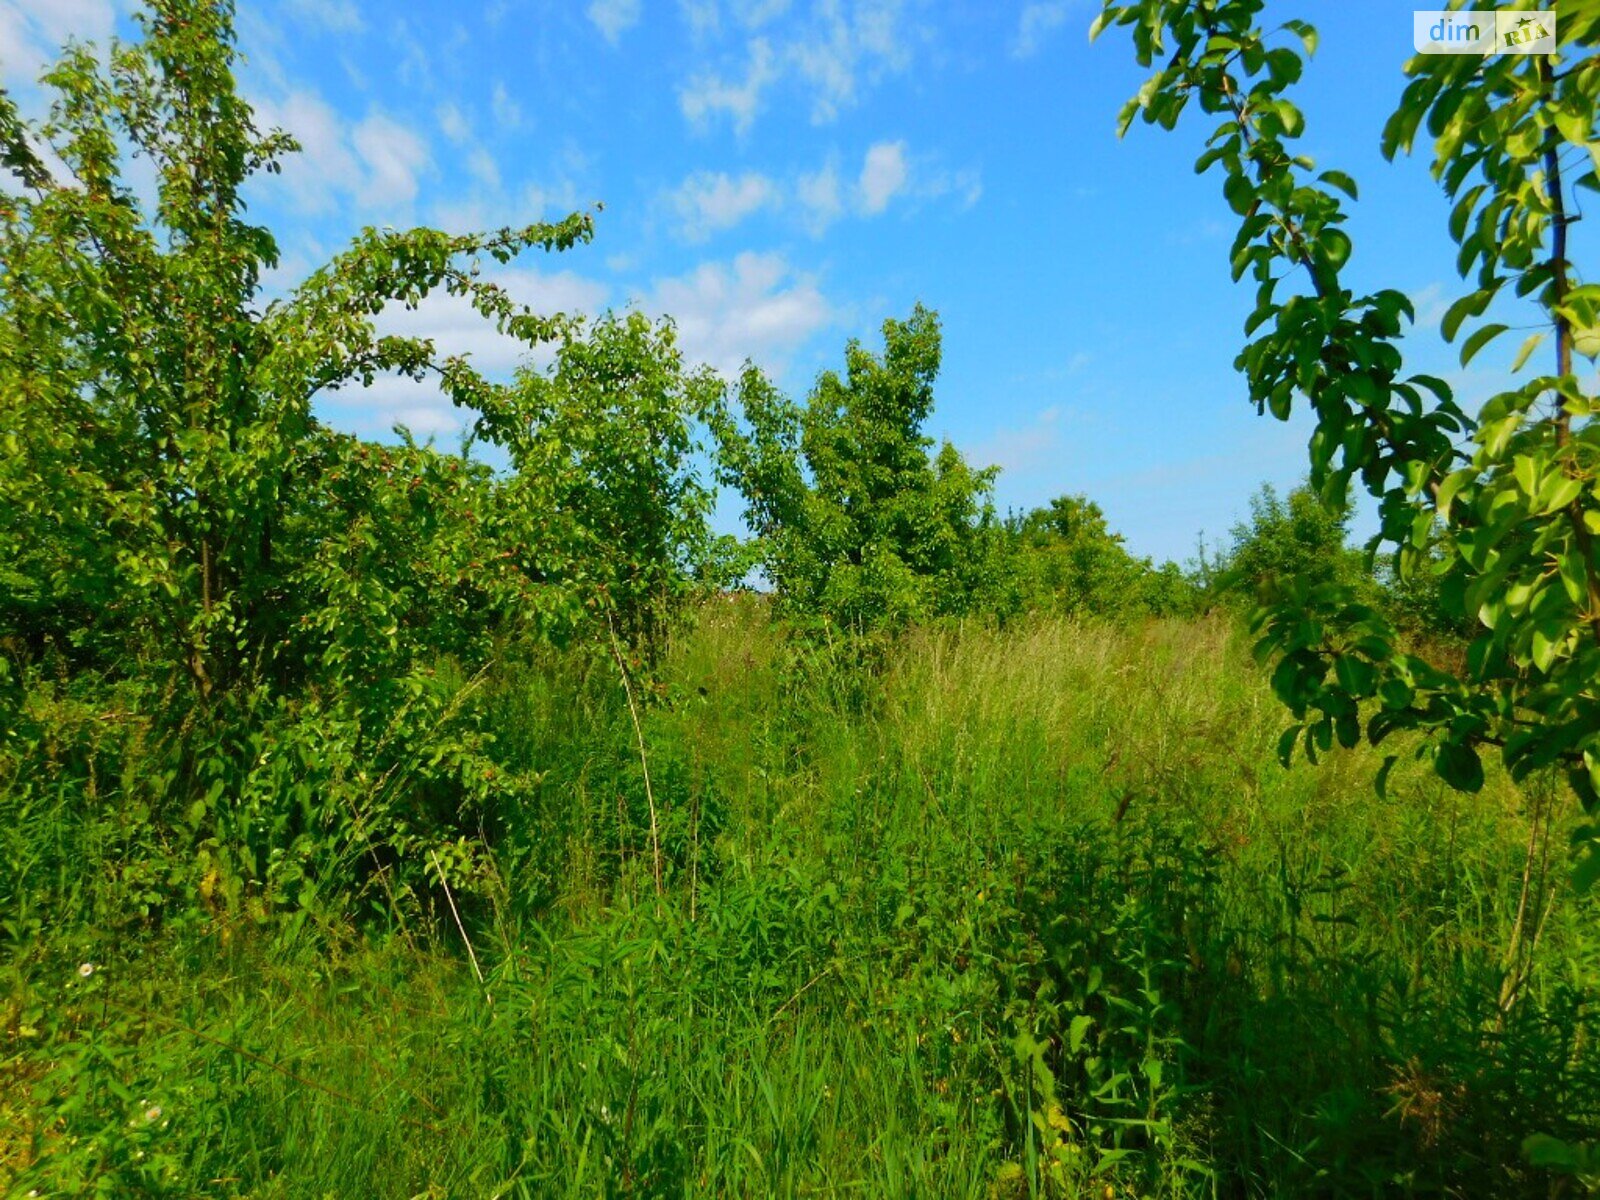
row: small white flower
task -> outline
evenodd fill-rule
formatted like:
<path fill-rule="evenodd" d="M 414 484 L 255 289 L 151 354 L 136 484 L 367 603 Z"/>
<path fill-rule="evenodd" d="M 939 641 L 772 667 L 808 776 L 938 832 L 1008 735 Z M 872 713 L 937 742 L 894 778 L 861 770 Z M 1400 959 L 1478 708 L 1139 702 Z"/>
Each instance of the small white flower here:
<path fill-rule="evenodd" d="M 86 979 L 93 975 L 97 967 L 91 962 L 83 962 L 77 969 L 77 973 L 80 978 Z"/>
<path fill-rule="evenodd" d="M 152 1105 L 144 1110 L 144 1118 L 147 1123 L 153 1123 L 157 1121 L 161 1118 L 163 1110 L 159 1105 Z"/>

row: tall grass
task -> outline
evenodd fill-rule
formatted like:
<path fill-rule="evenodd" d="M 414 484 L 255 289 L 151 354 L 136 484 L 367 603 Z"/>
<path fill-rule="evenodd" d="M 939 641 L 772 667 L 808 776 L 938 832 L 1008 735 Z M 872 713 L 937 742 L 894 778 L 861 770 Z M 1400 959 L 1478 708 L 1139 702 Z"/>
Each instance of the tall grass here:
<path fill-rule="evenodd" d="M 480 691 L 505 769 L 527 773 L 526 795 L 482 832 L 493 853 L 460 854 L 453 892 L 486 978 L 478 985 L 441 892 L 387 936 L 334 910 L 259 926 L 230 911 L 108 940 L 72 915 L 15 927 L 8 942 L 0 1158 L 16 1192 L 249 1196 L 1200 1196 L 1547 1195 L 1554 1182 L 1523 1163 L 1519 1142 L 1534 1131 L 1579 1137 L 1600 1118 L 1592 1004 L 1600 978 L 1595 906 L 1562 891 L 1562 820 L 1537 824 L 1539 800 L 1495 778 L 1481 796 L 1463 799 L 1402 764 L 1382 802 L 1370 788 L 1377 758 L 1361 750 L 1284 772 L 1273 756 L 1283 714 L 1227 621 L 1154 622 L 1128 630 L 1060 622 L 937 628 L 871 647 L 792 639 L 756 602 L 710 605 L 675 643 L 640 717 L 658 817 L 664 894 L 658 897 L 640 757 L 615 666 L 604 654 L 506 663 Z M 9 865 L 39 838 L 54 839 L 50 860 L 105 873 L 103 829 L 74 794 L 50 811 L 4 812 Z M 137 800 L 136 775 L 100 789 L 97 812 Z M 83 896 L 33 876 L 13 894 Z"/>

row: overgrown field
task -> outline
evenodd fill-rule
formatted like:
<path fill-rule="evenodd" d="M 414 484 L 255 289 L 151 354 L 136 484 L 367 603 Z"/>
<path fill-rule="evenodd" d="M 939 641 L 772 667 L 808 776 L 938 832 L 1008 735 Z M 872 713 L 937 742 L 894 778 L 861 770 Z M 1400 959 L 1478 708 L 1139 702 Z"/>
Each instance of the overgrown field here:
<path fill-rule="evenodd" d="M 498 1196 L 1546 1196 L 1557 1184 L 1522 1155 L 1527 1136 L 1580 1137 L 1600 1119 L 1600 942 L 1595 901 L 1567 894 L 1563 798 L 1497 780 L 1468 797 L 1404 762 L 1379 801 L 1365 750 L 1284 771 L 1273 751 L 1285 715 L 1230 620 L 942 626 L 848 649 L 792 636 L 753 597 L 710 602 L 672 642 L 655 693 L 638 696 L 638 735 L 613 658 L 579 649 L 495 664 L 454 707 L 493 731 L 492 757 L 523 782 L 480 835 L 408 876 L 367 862 L 365 894 L 270 920 L 200 882 L 191 915 L 113 919 L 109 901 L 161 866 L 161 849 L 124 840 L 151 794 L 129 733 L 0 785 L 5 956 L 0 1174 L 14 1195 L 329 1197 Z M 394 896 L 390 881 L 422 874 L 455 883 Z M 100 710 L 75 719 L 113 727 L 127 715 Z"/>

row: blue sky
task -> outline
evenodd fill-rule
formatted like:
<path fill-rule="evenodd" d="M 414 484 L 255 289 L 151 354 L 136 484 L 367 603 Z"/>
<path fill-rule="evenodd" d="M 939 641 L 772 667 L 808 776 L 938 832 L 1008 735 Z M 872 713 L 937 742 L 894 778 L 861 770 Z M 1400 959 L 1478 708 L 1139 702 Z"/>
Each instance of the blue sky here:
<path fill-rule="evenodd" d="M 726 371 L 751 356 L 799 395 L 854 335 L 874 340 L 880 322 L 921 300 L 943 316 L 946 361 L 929 433 L 951 439 L 973 460 L 1003 467 L 996 498 L 1002 510 L 1082 491 L 1098 501 L 1137 553 L 1182 559 L 1227 530 L 1264 480 L 1286 487 L 1302 474 L 1307 425 L 1256 417 L 1232 368 L 1250 296 L 1228 280 L 1229 215 L 1215 177 L 1192 174 L 1204 116 L 1169 134 L 1139 125 L 1119 143 L 1113 119 L 1142 77 L 1117 30 L 1089 45 L 1089 0 L 466 0 L 460 3 L 359 0 L 242 0 L 243 85 L 263 121 L 295 132 L 306 152 L 251 192 L 253 211 L 277 231 L 284 260 L 271 286 L 288 287 L 364 225 L 429 223 L 456 229 L 550 218 L 603 201 L 595 243 L 560 256 L 529 256 L 504 275 L 513 292 L 540 306 L 591 311 L 627 305 L 674 316 L 687 354 Z M 1270 16 L 1310 16 L 1323 40 L 1302 92 L 1308 154 L 1356 175 L 1363 192 L 1352 218 L 1357 286 L 1398 286 L 1414 296 L 1426 326 L 1458 292 L 1443 200 L 1421 160 L 1385 164 L 1376 150 L 1383 121 L 1399 96 L 1411 37 L 1411 10 L 1378 0 L 1269 5 Z M 0 72 L 24 93 L 49 48 L 68 34 L 100 40 L 127 27 L 125 0 L 0 0 Z M 461 418 L 427 388 L 395 381 L 323 406 L 330 421 L 378 435 L 397 420 L 446 438 Z M 456 306 L 433 304 L 393 319 L 502 373 L 517 356 Z M 1487 352 L 1466 376 L 1431 331 L 1413 336 L 1413 365 L 1456 379 L 1470 398 L 1486 388 L 1497 357 Z"/>

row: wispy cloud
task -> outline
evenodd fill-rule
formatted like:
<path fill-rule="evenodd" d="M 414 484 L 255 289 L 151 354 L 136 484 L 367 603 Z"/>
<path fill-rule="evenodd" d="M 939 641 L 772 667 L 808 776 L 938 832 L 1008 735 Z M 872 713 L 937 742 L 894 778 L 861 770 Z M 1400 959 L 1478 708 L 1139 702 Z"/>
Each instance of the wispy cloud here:
<path fill-rule="evenodd" d="M 778 374 L 782 372 L 792 355 L 817 334 L 838 322 L 835 306 L 823 295 L 814 277 L 794 271 L 782 255 L 745 252 L 728 262 L 706 262 L 684 275 L 659 280 L 638 299 L 647 311 L 671 315 L 677 326 L 680 344 L 688 361 L 708 365 L 725 374 L 736 375 L 747 358 Z"/>
<path fill-rule="evenodd" d="M 909 176 L 905 141 L 879 143 L 871 146 L 867 152 L 858 183 L 860 210 L 867 215 L 882 213 L 892 199 L 906 187 Z"/>
<path fill-rule="evenodd" d="M 426 143 L 411 129 L 380 113 L 365 119 L 355 126 L 351 140 L 365 168 L 365 179 L 357 197 L 362 204 L 374 207 L 409 203 L 415 199 L 418 189 L 418 175 L 431 165 L 431 157 Z"/>
<path fill-rule="evenodd" d="M 779 188 L 768 176 L 750 171 L 736 177 L 720 172 L 698 171 L 667 196 L 667 203 L 677 218 L 680 234 L 689 241 L 703 241 L 713 232 L 731 228 L 759 211 L 777 206 L 781 201 Z"/>
<path fill-rule="evenodd" d="M 420 177 L 433 169 L 432 155 L 427 141 L 411 128 L 382 113 L 374 113 L 352 125 L 315 92 L 301 88 L 277 100 L 259 98 L 254 101 L 258 122 L 263 128 L 280 127 L 296 137 L 302 152 L 284 158 L 282 177 L 294 207 L 303 216 L 326 215 L 350 200 L 380 216 L 404 212 L 417 197 Z"/>
<path fill-rule="evenodd" d="M 1000 467 L 1003 472 L 1022 474 L 1059 464 L 1062 458 L 1064 415 L 1059 405 L 1052 405 L 1037 413 L 1025 426 L 999 429 L 973 446 L 967 456 L 975 465 Z"/>
<path fill-rule="evenodd" d="M 71 38 L 94 42 L 102 50 L 107 48 L 114 29 L 115 9 L 111 0 L 5 0 L 0 5 L 0 70 L 13 90 L 19 82 L 32 83 L 48 64 L 56 59 L 62 46 Z"/>
<path fill-rule="evenodd" d="M 611 45 L 616 46 L 625 32 L 637 25 L 641 18 L 641 0 L 592 0 L 585 11 L 589 19 Z"/>
<path fill-rule="evenodd" d="M 772 48 L 765 38 L 755 38 L 748 43 L 748 65 L 741 80 L 729 80 L 714 72 L 700 72 L 680 92 L 680 106 L 686 118 L 697 128 L 706 129 L 718 116 L 727 115 L 738 133 L 743 134 L 750 128 L 760 107 L 763 93 L 778 77 Z"/>
<path fill-rule="evenodd" d="M 730 21 L 723 22 L 723 8 L 712 0 L 681 0 L 680 8 L 696 39 L 704 41 L 728 29 L 747 39 L 744 46 L 748 61 L 743 73 L 707 69 L 697 72 L 679 94 L 684 114 L 698 128 L 705 128 L 716 115 L 728 113 L 737 132 L 746 133 L 762 108 L 763 93 L 782 80 L 794 81 L 808 98 L 813 123 L 827 124 L 858 102 L 863 87 L 889 74 L 909 69 L 915 40 L 903 18 L 904 0 L 813 0 L 804 13 L 779 24 L 792 7 L 787 0 L 729 0 Z"/>
<path fill-rule="evenodd" d="M 761 212 L 782 213 L 812 236 L 821 238 L 837 222 L 850 214 L 865 220 L 883 215 L 899 201 L 931 201 L 953 195 L 963 209 L 971 206 L 982 193 L 981 179 L 973 169 L 952 172 L 929 160 L 915 160 L 903 139 L 873 143 L 864 153 L 859 171 L 847 179 L 841 172 L 837 153 L 831 154 L 818 168 L 779 179 L 753 170 L 736 175 L 718 171 L 699 170 L 659 198 L 681 238 L 694 244 L 733 227 Z"/>
<path fill-rule="evenodd" d="M 504 130 L 514 130 L 522 124 L 522 108 L 511 96 L 504 83 L 497 81 L 494 87 L 491 100 L 491 112 L 496 125 Z"/>
<path fill-rule="evenodd" d="M 1017 32 L 1012 51 L 1017 58 L 1032 57 L 1052 35 L 1065 24 L 1073 0 L 1033 0 L 1024 6 L 1020 14 Z"/>
<path fill-rule="evenodd" d="M 306 21 L 335 33 L 354 34 L 363 32 L 366 28 L 366 23 L 355 0 L 289 0 L 288 6 L 291 11 Z"/>
<path fill-rule="evenodd" d="M 815 172 L 800 175 L 795 186 L 795 195 L 803 213 L 806 226 L 813 236 L 820 236 L 845 212 L 841 182 L 836 163 L 831 159 Z"/>

